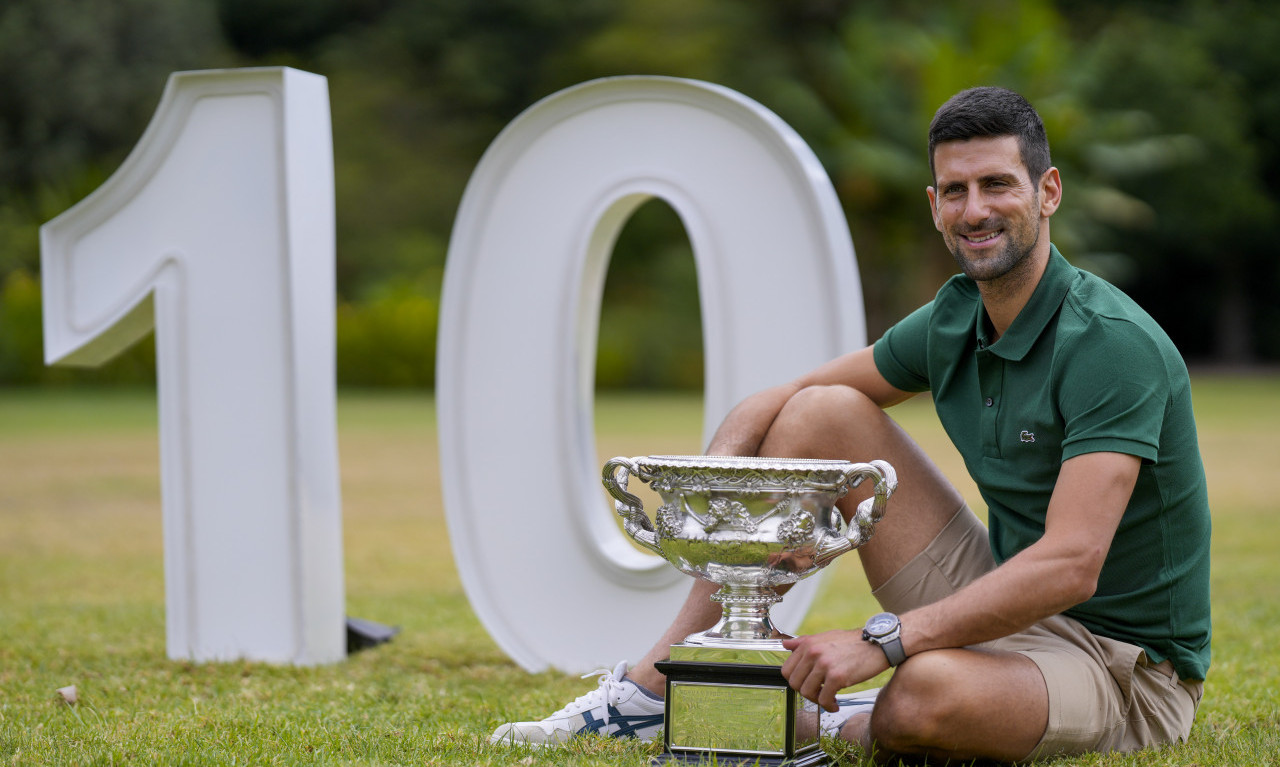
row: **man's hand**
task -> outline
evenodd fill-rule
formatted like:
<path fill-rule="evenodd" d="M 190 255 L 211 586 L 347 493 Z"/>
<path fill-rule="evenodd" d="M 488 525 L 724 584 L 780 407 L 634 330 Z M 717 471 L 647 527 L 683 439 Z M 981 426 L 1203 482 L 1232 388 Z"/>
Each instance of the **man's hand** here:
<path fill-rule="evenodd" d="M 888 661 L 880 647 L 862 639 L 861 629 L 853 630 L 832 630 L 820 634 L 795 637 L 783 641 L 783 646 L 793 652 L 781 670 L 792 688 L 827 711 L 837 711 L 836 694 L 843 689 L 871 678 L 889 668 Z"/>

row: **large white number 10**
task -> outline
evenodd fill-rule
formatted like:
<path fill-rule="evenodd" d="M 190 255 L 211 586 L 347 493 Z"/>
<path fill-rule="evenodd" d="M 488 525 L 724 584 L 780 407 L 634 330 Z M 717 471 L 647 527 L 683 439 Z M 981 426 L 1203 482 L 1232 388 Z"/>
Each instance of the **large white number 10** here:
<path fill-rule="evenodd" d="M 679 213 L 694 247 L 703 311 L 708 431 L 737 399 L 865 343 L 861 296 L 851 242 L 834 191 L 813 153 L 780 119 L 746 97 L 705 83 L 657 78 L 618 78 L 573 87 L 534 106 L 509 126 L 480 162 L 462 202 L 451 245 L 443 300 L 437 388 L 446 508 L 458 568 L 474 608 L 498 643 L 526 668 L 588 668 L 643 653 L 663 613 L 676 609 L 688 583 L 661 560 L 628 547 L 603 499 L 591 430 L 592 383 L 602 288 L 613 241 L 629 216 L 646 198 L 662 197 Z M 333 176 L 325 78 L 285 69 L 180 73 L 171 78 L 151 126 L 119 172 L 89 198 L 42 228 L 47 360 L 97 365 L 156 327 L 158 366 L 169 654 L 174 657 L 320 663 L 344 656 L 343 587 L 334 394 Z M 774 613 L 785 624 L 798 621 L 812 598 L 812 584 L 801 584 Z"/>
<path fill-rule="evenodd" d="M 334 241 L 333 174 L 327 83 L 322 77 L 284 68 L 177 73 L 170 78 L 154 118 L 132 154 L 104 187 L 41 229 L 46 355 L 49 362 L 96 365 L 156 328 L 168 644 L 170 657 L 203 660 L 239 658 L 305 664 L 335 661 L 345 656 L 341 522 L 334 405 Z"/>

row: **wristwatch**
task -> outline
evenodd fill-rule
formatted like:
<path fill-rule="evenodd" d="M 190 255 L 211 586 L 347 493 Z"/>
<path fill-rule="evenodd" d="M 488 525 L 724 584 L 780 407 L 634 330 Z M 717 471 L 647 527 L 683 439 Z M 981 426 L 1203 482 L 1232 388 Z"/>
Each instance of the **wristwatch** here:
<path fill-rule="evenodd" d="M 881 647 L 891 667 L 895 667 L 903 662 L 906 658 L 900 637 L 901 624 L 898 616 L 892 613 L 884 612 L 872 616 L 864 626 L 862 636 L 863 640 L 871 642 Z"/>

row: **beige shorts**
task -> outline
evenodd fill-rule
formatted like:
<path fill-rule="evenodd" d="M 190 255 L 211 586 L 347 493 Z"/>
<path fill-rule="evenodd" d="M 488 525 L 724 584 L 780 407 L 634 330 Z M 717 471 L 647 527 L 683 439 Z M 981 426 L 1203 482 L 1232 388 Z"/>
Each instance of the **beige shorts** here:
<path fill-rule="evenodd" d="M 1018 652 L 1033 661 L 1041 671 L 1048 689 L 1049 713 L 1047 731 L 1027 759 L 1092 752 L 1127 751 L 1187 740 L 1203 690 L 1203 681 L 1180 680 L 1168 661 L 1152 665 L 1141 647 L 1093 634 L 1069 616 L 1057 615 L 1040 622 L 1025 631 L 980 645 L 985 648 Z M 965 506 L 926 548 L 873 594 L 885 610 L 903 612 L 942 599 L 995 567 L 985 525 Z"/>

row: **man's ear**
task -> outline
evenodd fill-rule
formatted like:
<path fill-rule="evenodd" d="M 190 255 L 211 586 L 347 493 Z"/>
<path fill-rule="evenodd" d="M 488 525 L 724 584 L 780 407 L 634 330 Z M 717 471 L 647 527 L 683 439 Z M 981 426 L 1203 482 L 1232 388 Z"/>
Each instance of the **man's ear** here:
<path fill-rule="evenodd" d="M 931 214 L 935 227 L 941 233 L 943 229 L 938 208 L 937 190 L 932 186 L 926 187 L 926 193 L 929 200 L 929 205 Z"/>
<path fill-rule="evenodd" d="M 1056 167 L 1050 167 L 1042 176 L 1040 180 L 1040 215 L 1044 218 L 1051 217 L 1059 207 L 1062 199 L 1062 187 L 1059 172 Z"/>

